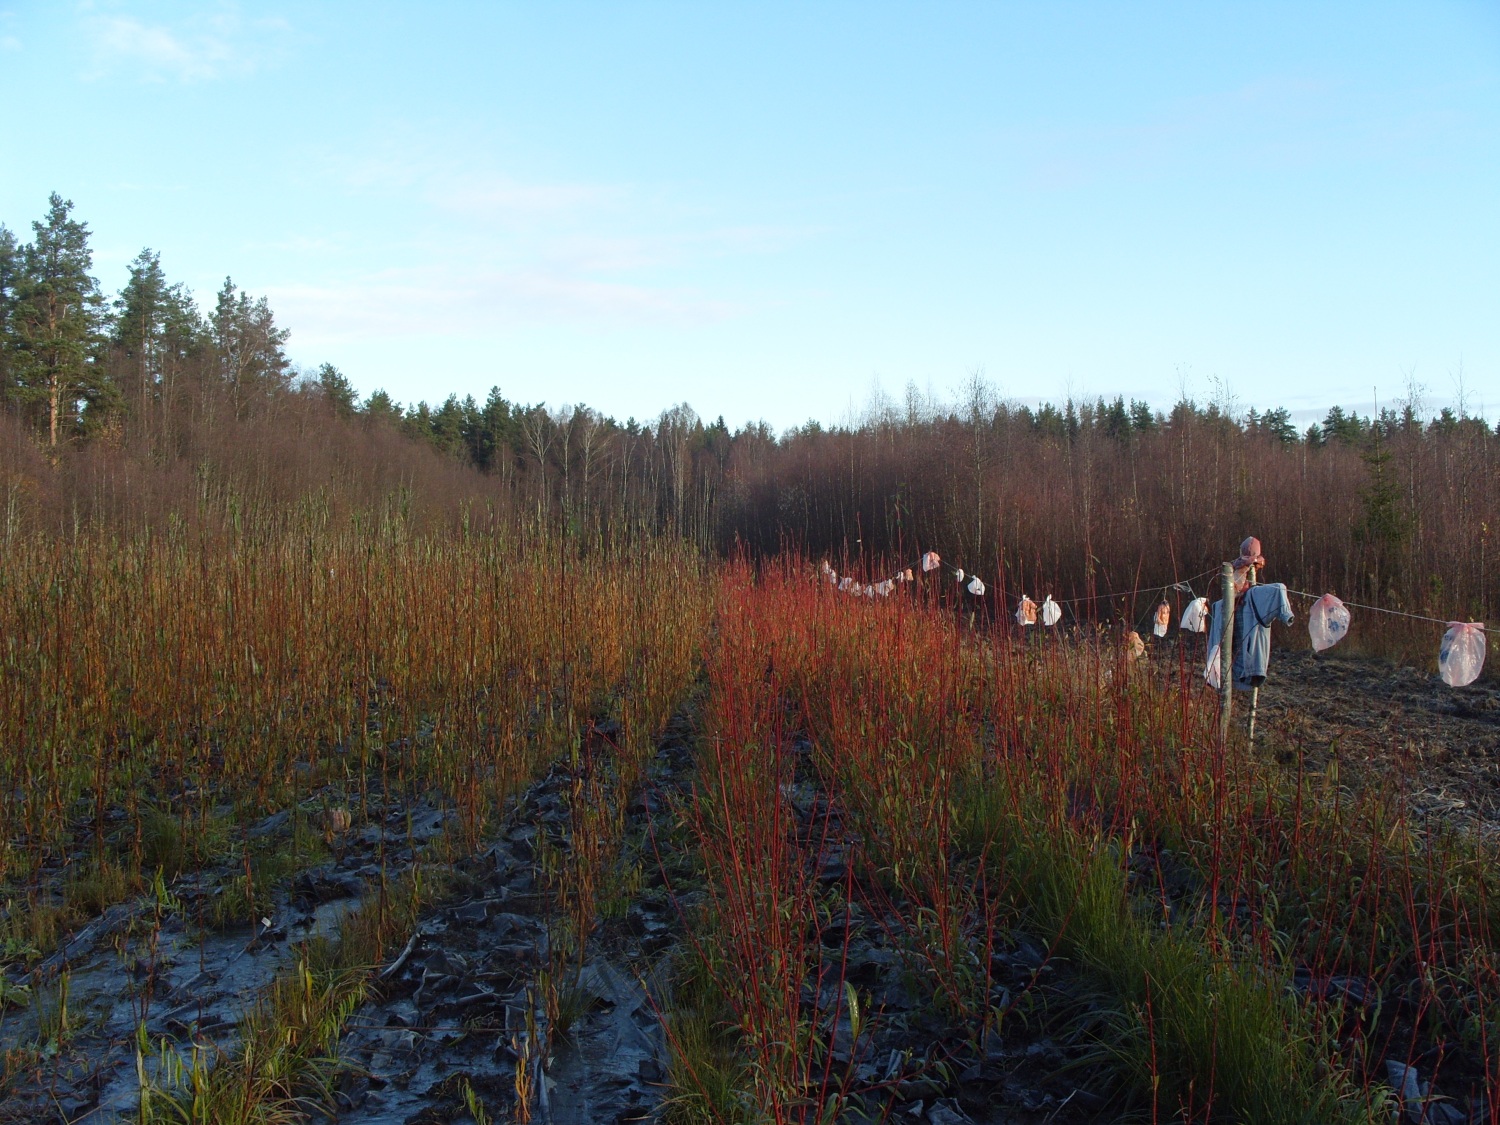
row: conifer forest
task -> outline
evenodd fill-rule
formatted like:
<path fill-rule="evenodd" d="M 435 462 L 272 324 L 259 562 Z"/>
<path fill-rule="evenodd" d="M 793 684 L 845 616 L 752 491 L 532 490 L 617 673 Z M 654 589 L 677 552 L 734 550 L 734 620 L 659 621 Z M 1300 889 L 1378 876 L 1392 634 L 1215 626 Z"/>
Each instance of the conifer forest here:
<path fill-rule="evenodd" d="M 447 393 L 437 370 L 426 402 L 356 392 L 353 371 L 295 365 L 271 303 L 227 278 L 215 295 L 194 294 L 147 248 L 114 294 L 97 281 L 87 218 L 55 194 L 41 217 L 0 231 L 0 1122 L 281 1123 L 978 1123 L 1191 1122 L 1500 1124 L 1500 674 L 1494 659 L 1465 681 L 1448 673 L 1445 628 L 1474 622 L 1480 661 L 1500 626 L 1500 432 L 1467 402 L 1432 413 L 1416 380 L 1369 416 L 1335 406 L 1313 424 L 1243 407 L 1229 388 L 1164 409 L 1114 396 L 1039 405 L 1008 399 L 978 370 L 949 397 L 873 395 L 855 418 L 785 430 L 701 418 L 688 403 L 627 420 L 539 401 L 522 373 L 481 400 Z M 1265 557 L 1258 581 L 1286 585 L 1294 623 L 1265 623 L 1275 656 L 1255 696 L 1207 687 L 1208 636 L 1181 623 L 1253 535 Z M 1348 639 L 1314 647 L 1307 616 L 1326 593 L 1349 607 Z M 1023 599 L 1055 599 L 1058 615 L 1027 624 Z"/>

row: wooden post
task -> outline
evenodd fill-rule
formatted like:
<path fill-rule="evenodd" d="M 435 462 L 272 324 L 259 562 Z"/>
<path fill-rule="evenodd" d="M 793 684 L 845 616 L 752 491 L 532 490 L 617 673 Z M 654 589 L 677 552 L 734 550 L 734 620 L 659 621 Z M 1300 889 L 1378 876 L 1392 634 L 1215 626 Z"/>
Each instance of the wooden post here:
<path fill-rule="evenodd" d="M 1254 686 L 1251 692 L 1251 705 L 1248 730 L 1248 743 L 1253 747 L 1255 735 L 1258 700 L 1258 686 Z M 1257 569 L 1253 564 L 1248 571 L 1248 585 L 1252 587 L 1257 584 Z"/>
<path fill-rule="evenodd" d="M 1222 588 L 1222 624 L 1220 640 L 1221 707 L 1220 724 L 1221 745 L 1227 745 L 1232 705 L 1232 651 L 1234 627 L 1234 569 L 1231 563 L 1225 562 L 1221 568 Z"/>

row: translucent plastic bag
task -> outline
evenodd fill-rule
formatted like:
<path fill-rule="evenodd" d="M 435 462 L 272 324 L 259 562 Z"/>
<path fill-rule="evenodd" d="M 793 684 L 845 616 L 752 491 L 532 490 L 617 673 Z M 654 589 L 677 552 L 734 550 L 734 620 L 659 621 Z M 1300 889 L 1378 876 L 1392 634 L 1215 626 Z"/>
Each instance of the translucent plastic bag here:
<path fill-rule="evenodd" d="M 846 576 L 839 580 L 837 588 L 841 591 L 849 591 L 854 584 L 852 577 Z"/>
<path fill-rule="evenodd" d="M 1487 649 L 1487 640 L 1484 623 L 1473 622 L 1467 623 L 1449 622 L 1449 627 L 1441 642 L 1439 658 L 1440 677 L 1451 686 L 1465 686 L 1474 682 L 1482 672 Z"/>
<path fill-rule="evenodd" d="M 1222 686 L 1221 665 L 1222 656 L 1220 646 L 1215 644 L 1208 653 L 1204 671 L 1204 678 L 1208 685 L 1215 690 L 1219 690 Z"/>
<path fill-rule="evenodd" d="M 1336 645 L 1346 634 L 1350 625 L 1350 613 L 1341 600 L 1331 594 L 1325 594 L 1310 608 L 1308 628 L 1313 650 L 1319 653 Z"/>
<path fill-rule="evenodd" d="M 970 581 L 967 586 L 969 593 L 975 596 L 982 596 L 986 590 L 986 586 L 978 576 L 972 576 Z"/>
<path fill-rule="evenodd" d="M 941 564 L 941 556 L 936 551 L 929 551 L 922 556 L 921 563 L 921 568 L 924 573 L 933 571 Z"/>
<path fill-rule="evenodd" d="M 1019 625 L 1026 627 L 1035 626 L 1037 618 L 1037 610 L 1036 603 L 1027 596 L 1024 593 L 1015 613 L 1015 619 Z"/>
<path fill-rule="evenodd" d="M 1206 597 L 1198 597 L 1189 604 L 1182 617 L 1180 627 L 1184 632 L 1203 633 L 1208 629 L 1208 602 Z"/>
<path fill-rule="evenodd" d="M 1042 604 L 1040 612 L 1042 624 L 1046 627 L 1056 626 L 1062 615 L 1061 607 L 1048 594 Z"/>
<path fill-rule="evenodd" d="M 1143 640 L 1135 630 L 1131 630 L 1126 633 L 1124 640 L 1124 650 L 1127 661 L 1135 661 L 1144 656 L 1146 649 Z"/>
<path fill-rule="evenodd" d="M 958 568 L 955 573 L 957 583 L 961 585 L 963 584 L 965 577 L 965 572 L 962 568 Z"/>
<path fill-rule="evenodd" d="M 1152 633 L 1159 638 L 1165 637 L 1168 631 L 1171 613 L 1169 604 L 1165 600 L 1158 605 L 1155 615 Z"/>

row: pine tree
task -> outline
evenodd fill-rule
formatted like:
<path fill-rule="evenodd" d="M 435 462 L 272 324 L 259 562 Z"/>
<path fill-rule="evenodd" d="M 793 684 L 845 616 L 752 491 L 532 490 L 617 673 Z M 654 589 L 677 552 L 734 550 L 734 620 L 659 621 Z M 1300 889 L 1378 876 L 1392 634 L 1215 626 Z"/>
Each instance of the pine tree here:
<path fill-rule="evenodd" d="M 382 389 L 377 389 L 369 396 L 364 405 L 363 412 L 369 420 L 383 422 L 395 426 L 401 424 L 403 413 L 400 404 L 392 399 L 388 392 Z"/>
<path fill-rule="evenodd" d="M 353 385 L 334 365 L 324 362 L 317 371 L 316 382 L 320 392 L 338 417 L 351 417 L 357 407 L 357 395 Z"/>
<path fill-rule="evenodd" d="M 221 378 L 229 389 L 236 417 L 243 417 L 254 404 L 288 388 L 290 365 L 283 348 L 290 332 L 276 327 L 272 313 L 265 296 L 254 301 L 228 277 L 219 293 L 210 323 Z"/>
<path fill-rule="evenodd" d="M 33 223 L 34 241 L 23 248 L 11 328 L 13 379 L 20 402 L 45 416 L 49 447 L 56 447 L 65 428 L 78 426 L 80 401 L 101 412 L 109 406 L 114 391 L 95 355 L 104 322 L 103 305 L 97 281 L 89 274 L 92 264 L 87 225 L 69 217 L 73 204 L 52 193 L 46 220 Z"/>
<path fill-rule="evenodd" d="M 115 302 L 114 338 L 119 383 L 144 428 L 155 405 L 164 409 L 176 376 L 201 343 L 204 326 L 191 296 L 182 283 L 168 284 L 157 253 L 145 248 L 129 266 L 129 280 Z"/>
<path fill-rule="evenodd" d="M 0 403 L 10 403 L 14 396 L 15 388 L 12 381 L 12 325 L 21 260 L 20 248 L 13 233 L 0 223 Z"/>

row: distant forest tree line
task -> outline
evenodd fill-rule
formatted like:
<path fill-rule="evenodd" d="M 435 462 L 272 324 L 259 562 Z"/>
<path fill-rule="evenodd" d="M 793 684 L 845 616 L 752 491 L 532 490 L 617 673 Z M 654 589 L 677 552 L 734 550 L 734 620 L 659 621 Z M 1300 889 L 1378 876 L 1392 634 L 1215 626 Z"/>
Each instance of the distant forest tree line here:
<path fill-rule="evenodd" d="M 25 530 L 191 526 L 248 533 L 295 523 L 377 522 L 389 530 L 532 519 L 605 540 L 642 532 L 685 536 L 707 549 L 767 554 L 790 545 L 872 578 L 932 547 L 1002 591 L 1061 594 L 1156 586 L 1207 570 L 1252 533 L 1262 537 L 1276 578 L 1416 612 L 1493 617 L 1500 605 L 1494 538 L 1500 530 L 1500 433 L 1463 409 L 1426 417 L 1416 390 L 1371 418 L 1333 407 L 1322 422 L 1299 433 L 1284 410 L 1239 413 L 1228 400 L 1201 406 L 1186 396 L 1167 413 L 1120 398 L 1033 408 L 1005 401 L 976 373 L 955 402 L 936 402 L 911 388 L 899 404 L 877 396 L 857 423 L 806 426 L 778 435 L 762 422 L 734 430 L 678 404 L 650 422 L 618 421 L 582 405 L 555 408 L 509 400 L 501 393 L 403 406 L 379 389 L 361 401 L 349 379 L 329 363 L 308 371 L 292 365 L 271 307 L 226 279 L 208 310 L 145 249 L 130 265 L 127 284 L 111 299 L 93 276 L 88 228 L 56 194 L 26 243 L 0 225 L 0 536 Z"/>

